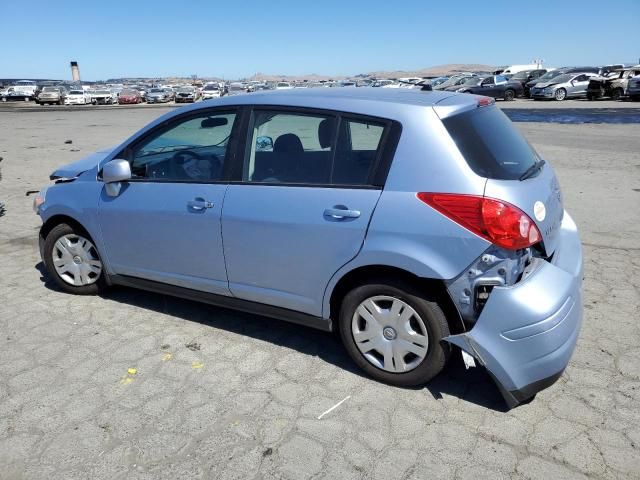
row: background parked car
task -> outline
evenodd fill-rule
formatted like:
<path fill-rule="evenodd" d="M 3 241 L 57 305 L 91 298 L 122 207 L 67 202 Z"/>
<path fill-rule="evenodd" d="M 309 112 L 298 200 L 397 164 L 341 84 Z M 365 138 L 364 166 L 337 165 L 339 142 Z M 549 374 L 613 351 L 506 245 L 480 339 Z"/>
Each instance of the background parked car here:
<path fill-rule="evenodd" d="M 545 69 L 536 69 L 534 70 L 527 70 L 519 72 L 513 75 L 509 80 L 514 81 L 520 82 L 523 88 L 524 96 L 528 97 L 530 87 L 527 87 L 528 83 L 536 80 L 549 71 Z"/>
<path fill-rule="evenodd" d="M 93 104 L 107 104 L 111 105 L 117 102 L 117 96 L 108 89 L 102 89 L 98 90 L 91 91 L 91 100 Z"/>
<path fill-rule="evenodd" d="M 169 93 L 165 89 L 159 88 L 151 88 L 147 95 L 147 103 L 165 103 L 170 101 L 171 97 Z"/>
<path fill-rule="evenodd" d="M 241 83 L 239 82 L 234 82 L 230 84 L 229 84 L 227 88 L 227 95 L 234 95 L 243 94 L 247 92 L 247 87 Z"/>
<path fill-rule="evenodd" d="M 640 75 L 634 77 L 629 79 L 627 90 L 627 95 L 634 101 L 640 101 Z"/>
<path fill-rule="evenodd" d="M 202 99 L 205 100 L 209 99 L 218 98 L 221 96 L 221 92 L 219 86 L 216 84 L 208 84 L 203 87 L 202 92 Z"/>
<path fill-rule="evenodd" d="M 69 105 L 76 104 L 84 105 L 92 103 L 92 98 L 90 92 L 79 89 L 75 89 L 69 91 L 65 99 L 65 104 Z"/>
<path fill-rule="evenodd" d="M 543 99 L 552 99 L 560 101 L 570 98 L 577 98 L 586 97 L 587 93 L 587 88 L 589 84 L 589 79 L 595 75 L 594 73 L 568 73 L 557 76 L 548 82 L 538 83 L 530 90 L 532 98 L 536 100 Z"/>
<path fill-rule="evenodd" d="M 511 101 L 517 97 L 523 96 L 524 89 L 521 83 L 517 81 L 512 82 L 503 75 L 493 75 L 483 79 L 479 82 L 468 79 L 463 83 L 457 91 L 464 93 L 469 93 L 502 99 L 506 101 Z"/>
<path fill-rule="evenodd" d="M 450 87 L 460 85 L 464 83 L 467 78 L 476 76 L 472 74 L 457 74 L 459 75 L 454 75 L 445 81 L 435 86 L 433 86 L 433 90 L 444 90 Z"/>
<path fill-rule="evenodd" d="M 617 100 L 628 94 L 627 90 L 630 79 L 640 74 L 640 65 L 636 67 L 628 69 L 623 69 L 615 71 L 613 75 L 592 77 L 589 82 L 586 95 L 589 100 L 594 100 L 599 98 L 608 97 L 614 100 Z"/>
<path fill-rule="evenodd" d="M 41 105 L 48 104 L 53 104 L 64 105 L 67 93 L 65 87 L 55 86 L 45 86 L 40 93 L 37 98 L 36 102 Z"/>
<path fill-rule="evenodd" d="M 132 89 L 125 89 L 120 92 L 118 99 L 118 104 L 138 104 L 142 102 L 139 91 Z"/>
<path fill-rule="evenodd" d="M 601 70 L 597 67 L 584 67 L 563 67 L 552 70 L 549 71 L 537 78 L 530 81 L 525 84 L 525 90 L 528 90 L 530 93 L 530 89 L 539 83 L 547 83 L 557 77 L 563 74 L 572 73 L 592 73 L 596 74 Z"/>
<path fill-rule="evenodd" d="M 175 103 L 193 103 L 199 99 L 199 92 L 195 87 L 191 86 L 184 86 L 177 89 L 175 97 Z"/>

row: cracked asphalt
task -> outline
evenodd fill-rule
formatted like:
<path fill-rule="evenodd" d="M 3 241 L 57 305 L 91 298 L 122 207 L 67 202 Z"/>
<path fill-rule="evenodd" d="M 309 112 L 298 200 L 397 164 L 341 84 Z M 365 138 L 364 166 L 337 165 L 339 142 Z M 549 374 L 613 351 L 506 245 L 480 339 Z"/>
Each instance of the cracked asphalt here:
<path fill-rule="evenodd" d="M 164 108 L 99 110 L 3 111 L 0 117 L 0 200 L 7 208 L 0 220 L 0 479 L 128 479 L 197 478 L 332 479 L 513 478 L 554 479 L 595 478 L 617 479 L 640 478 L 640 136 L 640 125 L 597 125 L 517 124 L 534 145 L 557 168 L 567 207 L 580 227 L 585 249 L 585 318 L 577 349 L 563 377 L 531 402 L 508 412 L 487 374 L 479 368 L 466 371 L 458 358 L 427 389 L 400 389 L 379 384 L 358 373 L 335 336 L 274 320 L 134 290 L 116 288 L 102 297 L 74 297 L 57 291 L 44 273 L 37 249 L 38 219 L 25 192 L 45 186 L 52 168 L 119 141 L 163 112 Z"/>

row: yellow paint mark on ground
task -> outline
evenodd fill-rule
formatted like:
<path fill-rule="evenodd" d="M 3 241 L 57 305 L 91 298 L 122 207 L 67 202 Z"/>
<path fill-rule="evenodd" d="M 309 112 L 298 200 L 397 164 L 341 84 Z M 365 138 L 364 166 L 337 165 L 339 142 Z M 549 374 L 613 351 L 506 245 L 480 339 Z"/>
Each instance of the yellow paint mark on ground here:
<path fill-rule="evenodd" d="M 201 362 L 197 361 L 193 361 L 192 364 L 192 368 L 195 369 L 199 369 L 203 368 L 204 364 Z"/>
<path fill-rule="evenodd" d="M 164 362 L 168 361 L 172 359 L 173 355 L 173 354 L 168 352 L 163 355 L 162 360 Z"/>
<path fill-rule="evenodd" d="M 137 373 L 137 369 L 135 368 L 128 368 L 127 373 L 121 378 L 120 383 L 124 385 L 128 385 L 134 381 L 134 378 Z"/>

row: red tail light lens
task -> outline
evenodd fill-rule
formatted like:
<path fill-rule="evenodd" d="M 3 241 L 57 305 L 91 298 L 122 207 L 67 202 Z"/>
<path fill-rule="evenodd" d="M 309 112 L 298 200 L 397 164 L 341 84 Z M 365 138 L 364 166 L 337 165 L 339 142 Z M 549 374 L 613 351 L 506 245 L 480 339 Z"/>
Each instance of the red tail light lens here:
<path fill-rule="evenodd" d="M 525 213 L 515 206 L 500 200 L 480 196 L 468 195 L 419 192 L 417 198 L 457 223 L 494 244 L 507 249 L 516 250 L 528 247 L 537 243 L 541 240 L 541 234 L 534 222 Z"/>

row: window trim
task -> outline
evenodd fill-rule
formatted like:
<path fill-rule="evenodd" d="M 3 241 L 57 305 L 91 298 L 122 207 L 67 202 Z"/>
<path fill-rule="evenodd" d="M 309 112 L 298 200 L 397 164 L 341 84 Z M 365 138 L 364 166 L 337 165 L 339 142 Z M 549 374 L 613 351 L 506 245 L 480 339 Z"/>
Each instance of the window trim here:
<path fill-rule="evenodd" d="M 254 104 L 246 107 L 243 126 L 244 134 L 238 144 L 238 153 L 233 171 L 228 183 L 232 185 L 244 185 L 267 186 L 345 189 L 359 189 L 380 190 L 384 189 L 386 181 L 402 131 L 402 126 L 398 121 L 376 116 L 345 111 L 306 107 L 272 104 Z M 255 182 L 243 180 L 244 166 L 248 155 L 253 133 L 251 127 L 254 111 L 271 111 L 312 116 L 330 116 L 336 119 L 334 138 L 332 149 L 332 171 L 335 160 L 335 145 L 339 131 L 340 125 L 344 119 L 364 123 L 368 121 L 383 125 L 384 130 L 380 140 L 373 166 L 370 171 L 366 184 L 301 183 L 285 182 Z"/>
<path fill-rule="evenodd" d="M 220 180 L 196 181 L 198 180 L 143 178 L 132 178 L 127 181 L 131 183 L 145 183 L 180 184 L 184 183 L 195 184 L 228 184 L 237 153 L 237 147 L 245 109 L 240 106 L 222 106 L 213 108 L 199 109 L 171 117 L 157 125 L 153 128 L 136 138 L 128 144 L 120 149 L 113 159 L 123 159 L 128 161 L 131 166 L 133 161 L 132 154 L 133 150 L 142 143 L 155 135 L 161 135 L 172 128 L 175 124 L 182 123 L 191 119 L 207 115 L 234 114 L 235 116 L 231 131 L 223 164 L 222 174 Z M 101 169 L 98 177 L 101 178 Z"/>

